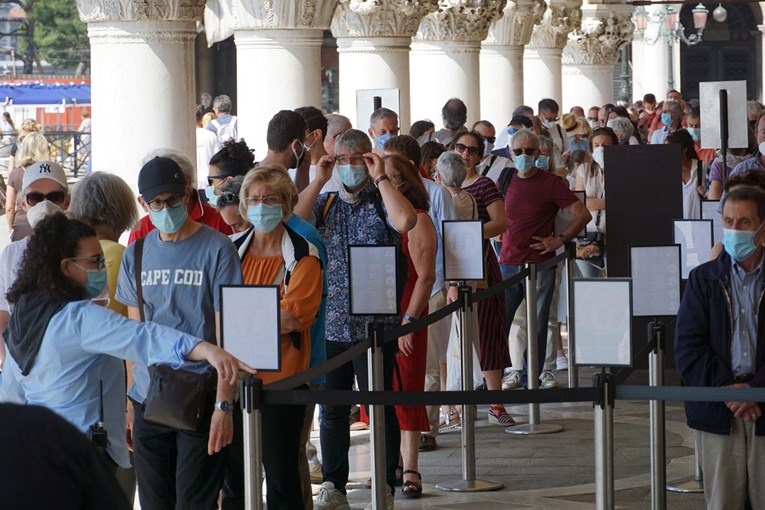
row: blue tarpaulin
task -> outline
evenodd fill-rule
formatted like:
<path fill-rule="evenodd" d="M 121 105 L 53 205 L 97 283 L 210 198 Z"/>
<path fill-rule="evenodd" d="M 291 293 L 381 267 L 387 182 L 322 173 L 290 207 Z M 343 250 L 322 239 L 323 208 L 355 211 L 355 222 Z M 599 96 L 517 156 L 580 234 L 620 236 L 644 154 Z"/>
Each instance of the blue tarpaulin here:
<path fill-rule="evenodd" d="M 57 84 L 2 84 L 0 87 L 0 103 L 7 103 L 10 99 L 14 105 L 26 105 L 31 104 L 36 105 L 71 104 L 75 103 L 80 104 L 90 104 L 90 85 L 86 84 L 67 85 Z"/>

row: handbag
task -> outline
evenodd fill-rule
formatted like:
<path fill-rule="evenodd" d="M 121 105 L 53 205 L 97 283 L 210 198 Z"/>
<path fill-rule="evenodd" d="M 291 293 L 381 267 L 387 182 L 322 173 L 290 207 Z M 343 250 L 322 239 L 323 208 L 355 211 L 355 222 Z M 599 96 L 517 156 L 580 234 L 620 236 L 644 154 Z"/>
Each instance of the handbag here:
<path fill-rule="evenodd" d="M 588 233 L 584 238 L 577 240 L 576 253 L 576 259 L 583 260 L 600 268 L 605 267 L 605 236 L 599 231 Z M 602 210 L 598 210 L 595 225 L 599 230 Z"/>
<path fill-rule="evenodd" d="M 190 431 L 197 430 L 205 417 L 205 413 L 210 395 L 216 389 L 217 377 L 214 370 L 200 373 L 182 369 L 173 369 L 168 365 L 160 364 L 149 367 L 150 381 L 148 392 L 143 404 L 143 419 L 179 430 Z M 143 237 L 135 242 L 135 268 L 136 286 L 140 319 L 144 321 L 144 305 L 140 275 L 142 265 Z"/>

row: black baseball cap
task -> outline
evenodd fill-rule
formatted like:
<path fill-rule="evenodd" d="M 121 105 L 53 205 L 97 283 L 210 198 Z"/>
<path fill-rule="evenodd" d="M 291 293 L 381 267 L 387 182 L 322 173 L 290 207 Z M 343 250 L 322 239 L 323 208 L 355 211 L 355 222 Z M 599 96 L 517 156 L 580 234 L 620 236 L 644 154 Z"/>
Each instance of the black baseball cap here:
<path fill-rule="evenodd" d="M 177 195 L 183 196 L 185 192 L 186 183 L 184 175 L 179 165 L 171 158 L 158 156 L 150 160 L 141 168 L 138 178 L 138 186 L 139 192 L 145 202 L 150 202 L 158 195 L 164 193 L 171 193 Z"/>

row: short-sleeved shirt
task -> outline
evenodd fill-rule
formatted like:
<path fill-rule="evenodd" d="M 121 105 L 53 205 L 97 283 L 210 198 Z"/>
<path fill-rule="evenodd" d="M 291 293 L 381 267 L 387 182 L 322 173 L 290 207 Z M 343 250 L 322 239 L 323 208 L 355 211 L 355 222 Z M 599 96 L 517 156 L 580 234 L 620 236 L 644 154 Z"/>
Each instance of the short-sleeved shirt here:
<path fill-rule="evenodd" d="M 350 280 L 348 258 L 348 245 L 399 245 L 402 237 L 388 224 L 378 214 L 375 204 L 376 200 L 382 201 L 377 188 L 370 182 L 354 196 L 357 200 L 353 203 L 346 202 L 340 195 L 336 196 L 326 216 L 322 221 L 320 231 L 326 244 L 329 261 L 326 271 L 328 280 L 327 315 L 325 330 L 327 341 L 342 342 L 357 342 L 366 338 L 366 324 L 372 320 L 373 316 L 350 316 Z M 330 194 L 323 194 L 318 197 L 313 209 L 314 217 L 321 217 Z M 393 327 L 401 322 L 399 316 L 381 320 L 388 327 Z"/>
<path fill-rule="evenodd" d="M 488 207 L 493 203 L 497 201 L 501 201 L 501 197 L 495 183 L 489 178 L 481 176 L 475 182 L 468 186 L 462 188 L 469 193 L 476 201 L 478 213 L 478 219 L 485 223 L 491 220 L 490 216 L 488 212 Z"/>
<path fill-rule="evenodd" d="M 215 313 L 220 310 L 219 285 L 242 283 L 242 273 L 238 254 L 232 242 L 225 236 L 202 224 L 198 231 L 188 238 L 175 242 L 164 242 L 160 240 L 158 231 L 154 230 L 146 236 L 144 244 L 141 275 L 145 320 L 168 326 L 216 344 L 216 328 Z M 120 273 L 116 299 L 127 306 L 138 307 L 135 276 L 135 243 L 125 250 Z M 136 362 L 133 371 L 135 383 L 128 393 L 130 397 L 143 403 L 149 383 L 148 366 Z M 207 367 L 205 362 L 189 362 L 184 367 L 193 370 L 203 370 Z"/>
<path fill-rule="evenodd" d="M 508 219 L 508 227 L 503 236 L 500 263 L 518 265 L 528 262 L 542 262 L 553 257 L 554 253 L 542 255 L 539 251 L 531 248 L 532 236 L 547 237 L 554 234 L 554 222 L 559 210 L 567 208 L 578 200 L 565 181 L 555 175 L 545 171 L 537 171 L 531 178 L 514 177 L 510 182 L 505 198 L 505 209 Z"/>
<path fill-rule="evenodd" d="M 17 224 L 24 225 L 29 228 L 26 211 L 21 207 L 22 187 L 22 183 L 25 170 L 24 168 L 19 166 L 15 168 L 9 173 L 8 182 L 8 186 L 12 187 L 16 193 L 16 197 L 14 221 L 14 228 Z"/>
<path fill-rule="evenodd" d="M 741 162 L 733 168 L 733 169 L 730 173 L 729 177 L 750 170 L 765 170 L 761 162 L 761 157 L 762 155 L 758 150 L 754 155 L 754 156 Z"/>

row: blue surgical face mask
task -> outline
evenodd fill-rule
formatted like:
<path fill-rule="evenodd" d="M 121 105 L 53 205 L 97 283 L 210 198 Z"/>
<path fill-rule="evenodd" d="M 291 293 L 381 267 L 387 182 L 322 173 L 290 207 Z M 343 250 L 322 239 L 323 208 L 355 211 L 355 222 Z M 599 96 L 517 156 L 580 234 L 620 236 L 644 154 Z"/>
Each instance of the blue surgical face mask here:
<path fill-rule="evenodd" d="M 384 146 L 387 141 L 390 140 L 391 136 L 392 136 L 390 132 L 381 135 L 377 135 L 375 138 L 375 144 L 376 148 L 382 151 L 384 150 Z"/>
<path fill-rule="evenodd" d="M 698 141 L 700 138 L 700 129 L 698 128 L 686 128 L 686 129 L 692 137 L 694 141 Z"/>
<path fill-rule="evenodd" d="M 274 230 L 281 222 L 283 218 L 283 210 L 281 204 L 269 205 L 260 204 L 247 206 L 247 219 L 253 226 L 257 230 L 264 233 L 268 233 Z"/>
<path fill-rule="evenodd" d="M 217 206 L 217 202 L 219 198 L 219 196 L 215 194 L 216 190 L 216 186 L 209 186 L 204 188 L 206 197 L 210 206 L 215 207 Z"/>
<path fill-rule="evenodd" d="M 661 121 L 666 127 L 670 126 L 672 122 L 672 118 L 670 114 L 664 112 L 661 116 Z"/>
<path fill-rule="evenodd" d="M 747 259 L 756 251 L 757 247 L 754 242 L 755 237 L 760 228 L 755 231 L 746 231 L 731 229 L 723 229 L 722 243 L 726 252 L 735 260 L 739 262 Z"/>
<path fill-rule="evenodd" d="M 536 160 L 535 162 L 535 166 L 540 169 L 547 170 L 548 170 L 549 160 L 549 156 L 543 155 L 539 155 Z"/>
<path fill-rule="evenodd" d="M 80 265 L 72 261 L 71 262 L 75 265 L 87 273 L 87 281 L 84 287 L 89 299 L 94 299 L 102 295 L 107 286 L 107 273 L 106 269 L 87 269 Z"/>
<path fill-rule="evenodd" d="M 510 136 L 514 135 L 517 131 L 517 129 L 512 127 L 508 127 L 507 131 Z"/>
<path fill-rule="evenodd" d="M 365 165 L 357 165 L 346 164 L 342 165 L 338 165 L 338 170 L 339 176 L 343 184 L 350 190 L 358 188 L 361 185 L 367 180 L 367 169 Z"/>
<path fill-rule="evenodd" d="M 153 225 L 161 232 L 171 234 L 175 233 L 181 228 L 188 218 L 188 214 L 184 204 L 182 204 L 178 207 L 174 208 L 166 207 L 159 211 L 149 210 L 150 219 Z"/>
<path fill-rule="evenodd" d="M 513 159 L 516 168 L 520 173 L 524 174 L 528 172 L 534 168 L 534 157 L 530 155 L 523 154 L 519 155 L 515 155 Z"/>

